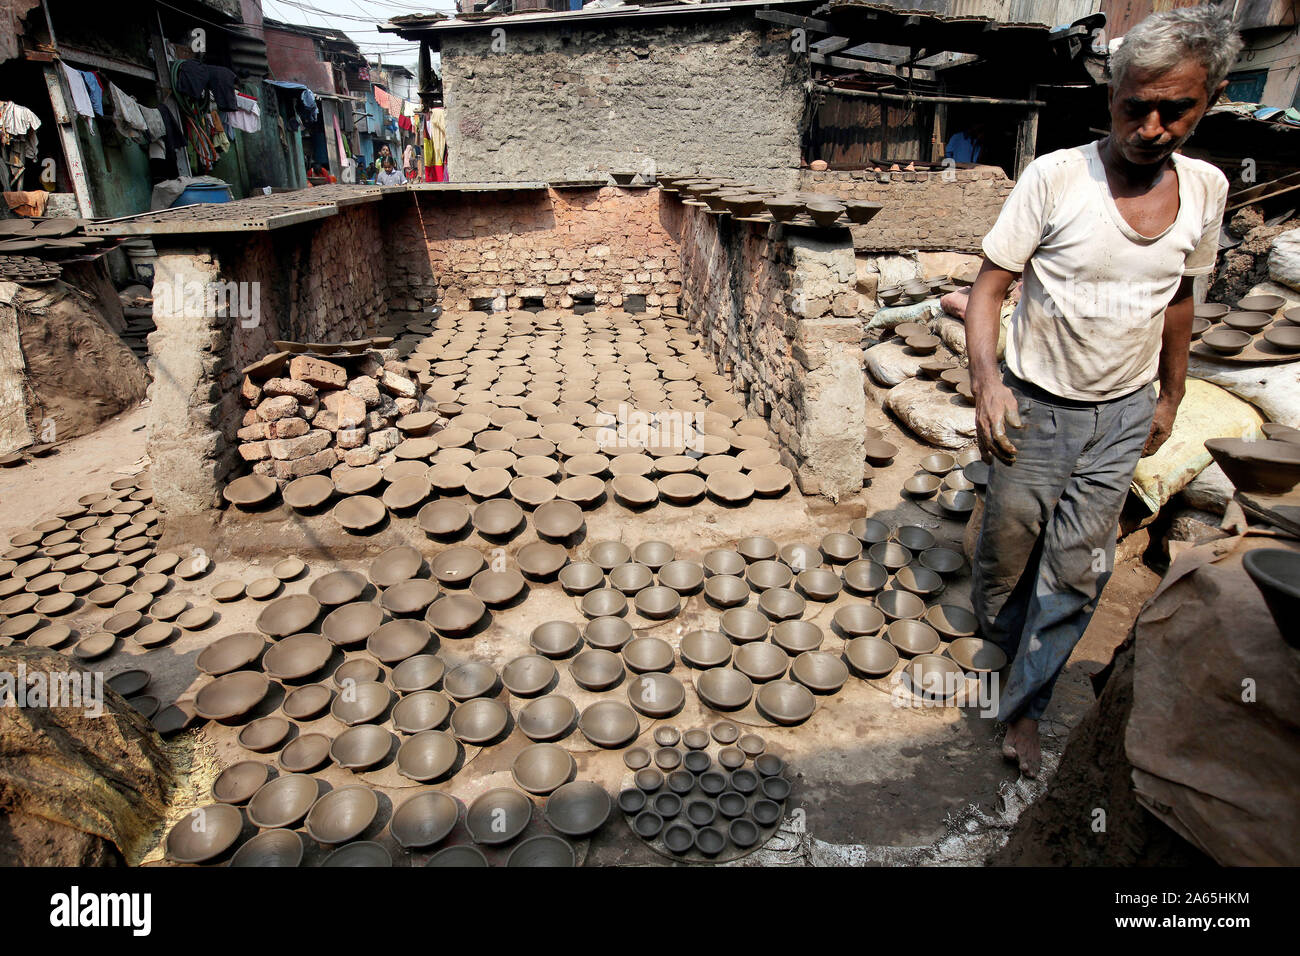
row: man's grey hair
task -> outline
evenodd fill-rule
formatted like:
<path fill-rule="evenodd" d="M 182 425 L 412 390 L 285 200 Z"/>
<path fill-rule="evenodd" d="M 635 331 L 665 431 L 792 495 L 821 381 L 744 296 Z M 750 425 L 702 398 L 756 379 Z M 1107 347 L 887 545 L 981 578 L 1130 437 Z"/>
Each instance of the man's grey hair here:
<path fill-rule="evenodd" d="M 1207 72 L 1207 93 L 1212 96 L 1234 63 L 1244 45 L 1229 16 L 1212 5 L 1171 10 L 1151 15 L 1129 31 L 1110 59 L 1110 86 L 1119 88 L 1130 68 L 1159 73 L 1171 69 L 1189 57 L 1193 57 L 1203 64 Z"/>

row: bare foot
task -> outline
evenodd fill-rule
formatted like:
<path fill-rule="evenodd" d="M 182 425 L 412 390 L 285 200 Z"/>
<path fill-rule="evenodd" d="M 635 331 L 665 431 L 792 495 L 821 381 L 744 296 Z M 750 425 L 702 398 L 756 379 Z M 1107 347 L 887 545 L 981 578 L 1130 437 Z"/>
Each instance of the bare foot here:
<path fill-rule="evenodd" d="M 1007 737 L 1012 740 L 1017 754 L 1020 772 L 1027 778 L 1036 779 L 1041 765 L 1041 753 L 1037 721 L 1022 716 L 1009 727 Z"/>
<path fill-rule="evenodd" d="M 1013 762 L 1018 762 L 1019 756 L 1015 743 L 1016 734 L 1013 726 L 1008 725 L 1004 737 L 1001 749 L 1004 758 Z"/>

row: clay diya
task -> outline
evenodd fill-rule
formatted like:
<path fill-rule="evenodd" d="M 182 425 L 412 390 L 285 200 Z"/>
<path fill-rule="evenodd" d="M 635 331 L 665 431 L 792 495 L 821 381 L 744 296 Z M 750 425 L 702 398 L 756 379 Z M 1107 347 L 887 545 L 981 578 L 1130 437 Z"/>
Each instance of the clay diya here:
<path fill-rule="evenodd" d="M 370 580 L 379 588 L 389 588 L 415 576 L 423 565 L 423 557 L 419 551 L 409 546 L 399 546 L 384 551 L 371 564 L 368 571 Z"/>
<path fill-rule="evenodd" d="M 629 702 L 635 710 L 652 718 L 661 718 L 674 713 L 681 708 L 685 700 L 685 692 L 681 683 L 671 676 L 655 672 L 641 674 L 629 682 L 627 692 Z"/>
<path fill-rule="evenodd" d="M 219 774 L 213 783 L 210 792 L 213 799 L 221 803 L 241 805 L 249 801 L 268 780 L 271 772 L 271 767 L 267 764 L 257 761 L 241 761 L 226 768 Z"/>
<path fill-rule="evenodd" d="M 440 598 L 429 606 L 425 616 L 425 622 L 443 637 L 460 637 L 471 631 L 483 618 L 487 611 L 483 601 L 470 593 L 469 595 L 449 595 Z"/>
<path fill-rule="evenodd" d="M 312 583 L 307 592 L 323 606 L 332 607 L 353 602 L 361 595 L 367 584 L 365 576 L 353 571 L 340 570 L 327 573 Z"/>
<path fill-rule="evenodd" d="M 386 664 L 396 664 L 418 654 L 429 644 L 430 634 L 428 625 L 422 621 L 409 619 L 396 619 L 374 629 L 367 637 L 367 651 L 378 660 Z"/>
<path fill-rule="evenodd" d="M 696 679 L 696 691 L 702 701 L 708 706 L 717 710 L 729 711 L 741 709 L 752 699 L 754 690 L 752 680 L 739 671 L 723 667 L 716 667 L 705 671 Z"/>
<path fill-rule="evenodd" d="M 960 666 L 950 659 L 936 654 L 928 653 L 918 655 L 904 668 L 904 676 L 913 693 L 922 698 L 936 700 L 946 700 L 954 696 L 964 686 L 965 676 Z"/>
<path fill-rule="evenodd" d="M 441 658 L 431 654 L 419 654 L 404 660 L 394 668 L 391 677 L 392 686 L 401 693 L 409 693 L 422 691 L 432 687 L 442 679 L 445 671 L 445 665 Z"/>
<path fill-rule="evenodd" d="M 378 763 L 386 757 L 392 748 L 393 735 L 378 725 L 369 723 L 350 727 L 337 736 L 331 745 L 330 756 L 342 769 L 363 770 Z"/>
<path fill-rule="evenodd" d="M 314 509 L 321 506 L 333 496 L 335 489 L 334 482 L 327 476 L 318 474 L 298 478 L 286 485 L 282 493 L 285 502 L 296 510 L 302 511 Z"/>
<path fill-rule="evenodd" d="M 891 673 L 900 658 L 897 648 L 889 642 L 875 637 L 863 636 L 849 641 L 845 646 L 845 655 L 850 666 L 859 673 L 871 677 L 878 677 Z"/>
<path fill-rule="evenodd" d="M 650 672 L 671 670 L 674 659 L 673 649 L 667 642 L 655 637 L 638 637 L 625 644 L 622 649 L 622 655 L 628 669 L 638 674 Z"/>
<path fill-rule="evenodd" d="M 165 847 L 168 858 L 178 863 L 186 864 L 203 863 L 219 857 L 233 846 L 243 828 L 243 815 L 236 807 L 219 803 L 203 807 L 186 816 L 171 828 L 165 839 Z M 196 826 L 196 816 L 202 820 L 202 826 Z"/>
<path fill-rule="evenodd" d="M 278 486 L 273 479 L 260 475 L 248 475 L 236 479 L 225 486 L 222 496 L 231 504 L 242 509 L 250 509 L 262 505 L 271 499 L 278 492 Z"/>
<path fill-rule="evenodd" d="M 632 637 L 632 627 L 626 620 L 615 617 L 600 617 L 589 620 L 582 632 L 583 639 L 593 648 L 615 651 L 620 651 Z"/>
<path fill-rule="evenodd" d="M 266 607 L 258 617 L 256 625 L 263 633 L 273 637 L 282 637 L 308 629 L 320 613 L 321 604 L 309 594 L 294 594 L 278 598 Z"/>
<path fill-rule="evenodd" d="M 545 814 L 547 822 L 558 832 L 573 838 L 583 838 L 597 831 L 607 820 L 612 808 L 612 801 L 605 789 L 594 782 L 581 780 L 564 784 L 553 792 L 546 803 Z"/>
<path fill-rule="evenodd" d="M 564 539 L 574 534 L 582 527 L 583 518 L 581 509 L 571 501 L 562 500 L 543 503 L 533 514 L 533 525 L 540 536 L 553 539 Z"/>
<path fill-rule="evenodd" d="M 397 773 L 410 779 L 425 783 L 445 776 L 460 757 L 460 747 L 455 737 L 440 730 L 426 730 L 416 733 L 402 742 L 397 751 Z"/>
<path fill-rule="evenodd" d="M 205 719 L 226 720 L 245 714 L 263 700 L 269 687 L 269 680 L 264 674 L 247 671 L 237 671 L 217 677 L 199 690 L 194 701 L 195 712 Z"/>
<path fill-rule="evenodd" d="M 336 696 L 331 704 L 330 711 L 332 717 L 349 727 L 378 721 L 392 703 L 392 693 L 387 686 L 376 681 L 356 683 L 345 688 L 345 692 Z"/>
<path fill-rule="evenodd" d="M 602 700 L 591 705 L 584 710 L 579 721 L 579 729 L 592 744 L 606 748 L 615 748 L 623 746 L 639 733 L 640 727 L 636 714 L 630 707 L 617 701 Z"/>
<path fill-rule="evenodd" d="M 531 701 L 520 710 L 518 720 L 520 730 L 531 739 L 542 741 L 557 739 L 562 736 L 570 729 L 578 715 L 576 707 L 568 698 L 560 695 L 548 695 Z"/>
<path fill-rule="evenodd" d="M 435 578 L 442 584 L 454 586 L 470 580 L 486 566 L 486 560 L 481 552 L 469 546 L 460 546 L 443 551 L 431 562 L 431 570 Z"/>
<path fill-rule="evenodd" d="M 441 791 L 427 790 L 408 798 L 394 811 L 390 824 L 390 831 L 397 842 L 405 849 L 422 849 L 439 843 L 449 835 L 459 818 L 459 807 L 454 798 Z"/>
<path fill-rule="evenodd" d="M 791 676 L 797 681 L 816 693 L 827 694 L 837 693 L 849 677 L 848 668 L 838 656 L 824 651 L 808 651 L 797 656 L 790 668 Z"/>
<path fill-rule="evenodd" d="M 816 706 L 816 701 L 811 691 L 801 684 L 786 680 L 776 680 L 763 685 L 758 692 L 756 703 L 761 713 L 776 723 L 784 725 L 795 725 L 806 721 L 812 714 Z"/>
<path fill-rule="evenodd" d="M 443 682 L 444 691 L 458 702 L 487 696 L 492 693 L 497 686 L 499 678 L 497 673 L 491 665 L 480 661 L 469 661 L 448 671 Z"/>
<path fill-rule="evenodd" d="M 319 768 L 328 758 L 332 741 L 326 734 L 303 734 L 286 745 L 279 755 L 279 763 L 282 769 L 291 773 L 305 773 Z"/>
<path fill-rule="evenodd" d="M 321 625 L 321 632 L 331 643 L 342 646 L 348 646 L 366 640 L 380 625 L 383 619 L 383 611 L 377 606 L 368 602 L 356 602 L 337 607 L 326 616 Z"/>
<path fill-rule="evenodd" d="M 1006 653 L 995 644 L 989 641 L 973 637 L 962 637 L 952 641 L 947 650 L 947 655 L 966 671 L 976 673 L 984 673 L 1000 670 L 1009 662 Z"/>
<path fill-rule="evenodd" d="M 349 531 L 363 531 L 373 528 L 383 521 L 387 513 L 384 503 L 379 499 L 364 495 L 355 495 L 342 499 L 332 510 L 332 515 L 338 524 Z"/>
<path fill-rule="evenodd" d="M 261 634 L 252 632 L 241 632 L 226 636 L 207 646 L 196 658 L 195 665 L 199 670 L 212 676 L 218 676 L 240 669 L 256 661 L 266 647 L 265 639 Z"/>
<path fill-rule="evenodd" d="M 362 785 L 352 785 L 338 788 L 323 795 L 315 802 L 305 818 L 305 827 L 309 835 L 319 843 L 326 845 L 336 845 L 352 841 L 372 824 L 378 812 L 378 796 L 370 787 Z"/>
<path fill-rule="evenodd" d="M 499 845 L 511 842 L 524 830 L 532 818 L 532 802 L 520 791 L 509 788 L 496 788 L 485 792 L 472 802 L 469 808 L 466 819 L 466 826 L 475 842 L 486 845 Z"/>

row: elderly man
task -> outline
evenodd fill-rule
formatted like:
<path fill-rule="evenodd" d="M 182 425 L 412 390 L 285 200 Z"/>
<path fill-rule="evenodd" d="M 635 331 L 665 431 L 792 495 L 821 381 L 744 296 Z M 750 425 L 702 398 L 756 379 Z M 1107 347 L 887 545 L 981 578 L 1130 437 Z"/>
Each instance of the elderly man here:
<path fill-rule="evenodd" d="M 1220 92 L 1241 44 L 1230 23 L 1210 6 L 1154 14 L 1130 31 L 1110 61 L 1111 134 L 1100 141 L 1038 157 L 1025 171 L 983 243 L 984 262 L 969 299 L 966 324 L 979 444 L 992 465 L 974 567 L 974 605 L 982 634 L 1005 649 L 1013 662 L 999 700 L 999 719 L 1008 724 L 1002 752 L 1027 776 L 1036 776 L 1041 761 L 1037 726 L 1061 671 L 1087 626 L 1110 572 L 1120 511 L 1139 458 L 1154 453 L 1169 436 L 1184 391 L 1193 309 L 1193 278 L 1213 270 L 1228 181 L 1214 166 L 1176 154 Z M 1010 284 L 1023 274 L 1023 295 L 1008 325 L 1004 369 L 996 360 L 1000 305 Z"/>

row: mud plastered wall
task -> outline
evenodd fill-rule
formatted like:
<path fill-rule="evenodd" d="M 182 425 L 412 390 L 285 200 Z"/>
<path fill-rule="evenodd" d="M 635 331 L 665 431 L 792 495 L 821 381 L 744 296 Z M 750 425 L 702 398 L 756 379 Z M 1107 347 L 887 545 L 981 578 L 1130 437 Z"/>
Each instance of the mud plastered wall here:
<path fill-rule="evenodd" d="M 441 57 L 447 124 L 449 170 L 454 181 L 543 181 L 579 179 L 615 170 L 652 168 L 677 173 L 705 171 L 779 188 L 793 187 L 799 162 L 800 125 L 805 99 L 802 84 L 807 69 L 791 55 L 789 29 L 761 23 L 748 11 L 734 15 L 663 19 L 646 26 L 618 26 L 523 28 L 502 20 L 494 53 L 494 29 L 443 34 Z"/>

